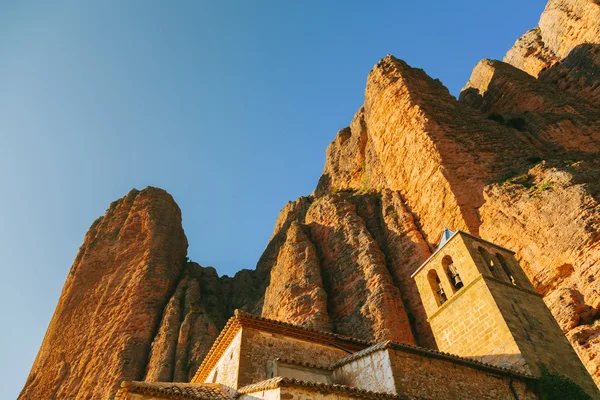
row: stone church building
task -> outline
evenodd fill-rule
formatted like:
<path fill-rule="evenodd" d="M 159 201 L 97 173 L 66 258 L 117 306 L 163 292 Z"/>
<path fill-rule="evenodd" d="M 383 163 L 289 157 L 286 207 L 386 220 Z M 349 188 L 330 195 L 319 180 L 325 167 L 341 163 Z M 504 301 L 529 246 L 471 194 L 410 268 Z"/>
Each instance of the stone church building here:
<path fill-rule="evenodd" d="M 388 341 L 372 343 L 327 332 L 317 331 L 237 311 L 225 326 L 190 383 L 123 382 L 115 400 L 178 399 L 240 399 L 289 400 L 322 399 L 326 400 L 391 398 L 423 400 L 428 399 L 490 399 L 537 399 L 534 386 L 543 366 L 574 381 L 594 398 L 600 398 L 600 392 L 539 295 L 534 289 L 511 251 L 462 231 L 453 232 L 446 229 L 435 252 L 413 275 L 423 302 L 439 351 Z"/>

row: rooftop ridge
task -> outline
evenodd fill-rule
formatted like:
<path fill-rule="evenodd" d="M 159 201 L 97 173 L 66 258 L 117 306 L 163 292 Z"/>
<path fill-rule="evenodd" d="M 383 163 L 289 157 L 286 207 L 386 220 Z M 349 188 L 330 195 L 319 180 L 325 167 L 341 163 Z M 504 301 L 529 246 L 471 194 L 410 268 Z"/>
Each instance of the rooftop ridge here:
<path fill-rule="evenodd" d="M 320 392 L 337 392 L 350 393 L 357 397 L 372 399 L 386 398 L 395 399 L 406 399 L 406 397 L 398 394 L 371 391 L 350 386 L 336 384 L 316 383 L 290 378 L 278 377 L 269 379 L 237 389 L 240 394 L 246 394 L 283 387 L 298 387 L 316 390 Z"/>
<path fill-rule="evenodd" d="M 341 359 L 332 364 L 331 368 L 334 369 L 338 368 L 353 361 L 361 358 L 377 351 L 384 350 L 391 348 L 397 350 L 401 350 L 442 359 L 483 370 L 497 373 L 508 376 L 513 376 L 528 379 L 538 379 L 533 376 L 526 373 L 516 371 L 509 368 L 501 367 L 469 358 L 460 356 L 453 354 L 425 348 L 387 340 L 376 344 Z"/>
<path fill-rule="evenodd" d="M 359 339 L 304 327 L 284 322 L 258 316 L 236 309 L 233 316 L 230 318 L 210 349 L 192 380 L 193 383 L 201 383 L 205 380 L 212 369 L 239 329 L 244 326 L 267 330 L 304 340 L 333 346 L 349 352 L 353 352 L 361 350 L 374 344 L 373 343 Z"/>
<path fill-rule="evenodd" d="M 231 397 L 225 392 L 220 384 L 200 384 L 184 383 L 162 382 L 125 381 L 124 381 L 121 384 L 121 389 L 116 398 L 119 399 L 123 392 L 135 393 L 150 394 L 162 397 L 187 399 L 202 400 L 231 400 Z"/>
<path fill-rule="evenodd" d="M 370 346 L 375 343 L 368 341 L 348 336 L 337 334 L 330 332 L 309 328 L 273 319 L 271 319 L 259 316 L 237 309 L 236 309 L 233 314 L 241 319 L 245 318 L 256 321 L 288 328 L 293 328 L 293 330 L 302 331 L 306 333 L 314 334 L 322 336 L 326 336 L 336 340 L 347 341 L 351 343 L 359 344 L 362 346 Z"/>

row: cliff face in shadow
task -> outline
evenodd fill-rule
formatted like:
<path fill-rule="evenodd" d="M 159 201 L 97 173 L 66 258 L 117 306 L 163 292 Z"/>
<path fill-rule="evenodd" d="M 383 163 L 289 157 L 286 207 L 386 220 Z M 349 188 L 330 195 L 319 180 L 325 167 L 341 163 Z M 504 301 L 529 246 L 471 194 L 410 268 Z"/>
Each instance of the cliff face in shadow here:
<path fill-rule="evenodd" d="M 429 347 L 436 347 L 411 275 L 431 253 L 444 225 L 475 234 L 516 251 L 517 257 L 597 383 L 600 379 L 600 294 L 600 96 L 599 3 L 593 0 L 550 0 L 537 28 L 523 35 L 502 61 L 484 60 L 477 65 L 458 101 L 440 82 L 391 55 L 376 63 L 367 80 L 364 102 L 347 128 L 340 130 L 328 148 L 324 171 L 314 192 L 282 207 L 272 236 L 254 270 L 242 270 L 233 277 L 219 277 L 215 270 L 186 260 L 187 241 L 182 229 L 179 209 L 167 192 L 152 188 L 134 191 L 115 203 L 91 227 L 69 274 L 55 314 L 20 398 L 108 398 L 122 380 L 188 381 L 235 308 L 300 325 L 375 341 L 387 339 Z"/>

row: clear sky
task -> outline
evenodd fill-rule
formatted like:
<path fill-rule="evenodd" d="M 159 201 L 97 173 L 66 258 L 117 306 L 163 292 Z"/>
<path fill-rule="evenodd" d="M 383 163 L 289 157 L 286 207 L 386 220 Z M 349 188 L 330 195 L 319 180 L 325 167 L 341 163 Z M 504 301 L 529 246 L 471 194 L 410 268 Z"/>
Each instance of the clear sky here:
<path fill-rule="evenodd" d="M 536 25 L 546 0 L 382 1 L 150 1 L 144 0 L 36 1 L 0 1 L 0 248 L 1 262 L 0 399 L 16 398 L 25 381 L 55 307 L 66 275 L 90 224 L 105 211 L 110 202 L 125 195 L 132 188 L 156 186 L 169 190 L 182 209 L 184 227 L 190 244 L 189 256 L 200 264 L 213 266 L 222 274 L 233 274 L 240 269 L 254 267 L 270 236 L 278 213 L 287 201 L 312 192 L 322 171 L 326 147 L 339 129 L 347 126 L 362 103 L 367 73 L 388 52 L 440 79 L 456 96 L 467 80 L 474 65 L 482 58 L 501 58 L 519 36 Z"/>

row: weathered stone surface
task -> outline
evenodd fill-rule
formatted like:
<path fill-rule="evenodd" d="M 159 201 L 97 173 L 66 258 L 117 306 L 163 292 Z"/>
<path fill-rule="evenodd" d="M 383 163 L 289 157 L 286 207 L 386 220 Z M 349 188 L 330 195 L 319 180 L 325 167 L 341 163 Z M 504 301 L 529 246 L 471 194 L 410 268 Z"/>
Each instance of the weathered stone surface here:
<path fill-rule="evenodd" d="M 165 309 L 158 333 L 153 341 L 148 364 L 145 380 L 149 381 L 176 382 L 188 382 L 192 377 L 216 338 L 220 330 L 224 325 L 230 312 L 227 308 L 228 301 L 225 297 L 229 292 L 213 268 L 204 268 L 195 263 L 189 263 L 174 293 Z"/>
<path fill-rule="evenodd" d="M 550 0 L 541 16 L 539 23 L 542 37 L 546 47 L 561 59 L 567 57 L 572 50 L 579 45 L 585 43 L 600 43 L 600 5 L 597 0 Z"/>
<path fill-rule="evenodd" d="M 539 79 L 543 82 L 553 85 L 559 89 L 563 94 L 578 98 L 578 103 L 583 105 L 588 104 L 592 105 L 600 110 L 600 44 L 582 44 L 573 49 L 566 58 L 559 63 L 548 69 L 540 73 Z"/>
<path fill-rule="evenodd" d="M 552 51 L 545 47 L 541 34 L 541 28 L 537 27 L 529 31 L 519 38 L 511 49 L 507 53 L 504 58 L 504 61 L 524 71 L 533 76 L 537 76 L 539 72 L 550 67 L 560 59 L 556 56 Z"/>
<path fill-rule="evenodd" d="M 115 393 L 121 380 L 143 379 L 149 350 L 164 308 L 177 282 L 184 264 L 187 247 L 187 242 L 181 226 L 181 214 L 172 197 L 161 189 L 147 188 L 142 191 L 133 190 L 125 197 L 111 204 L 105 215 L 94 222 L 87 234 L 68 276 L 55 312 L 29 377 L 20 395 L 20 399 L 65 398 L 107 398 Z"/>
<path fill-rule="evenodd" d="M 329 304 L 328 310 L 335 332 L 363 339 L 376 341 L 391 339 L 407 343 L 414 343 L 411 327 L 401 299 L 399 290 L 394 284 L 386 264 L 385 256 L 356 209 L 362 206 L 354 204 L 350 196 L 339 194 L 320 198 L 315 201 L 307 213 L 305 222 L 310 228 L 312 238 L 320 252 L 324 286 L 328 294 Z"/>
<path fill-rule="evenodd" d="M 315 195 L 347 189 L 389 189 L 402 192 L 406 203 L 416 217 L 425 237 L 432 242 L 436 240 L 443 222 L 474 233 L 478 232 L 477 208 L 483 204 L 482 192 L 486 182 L 494 179 L 508 167 L 512 167 L 538 151 L 529 144 L 529 139 L 517 130 L 503 127 L 455 99 L 441 83 L 429 77 L 421 70 L 412 68 L 402 61 L 388 55 L 378 63 L 369 75 L 363 109 L 358 112 L 350 128 L 341 131 L 328 150 L 328 160 Z"/>
<path fill-rule="evenodd" d="M 152 343 L 145 380 L 152 381 L 162 381 L 189 382 L 199 366 L 221 330 L 236 308 L 254 312 L 260 303 L 265 284 L 260 273 L 248 270 L 242 270 L 233 277 L 224 276 L 219 277 L 215 269 L 211 267 L 204 267 L 189 261 L 175 291 L 164 311 L 158 332 Z"/>
<path fill-rule="evenodd" d="M 554 311 L 555 318 L 564 332 L 572 331 L 576 327 L 580 325 L 587 325 L 595 319 L 596 309 L 585 303 L 585 299 L 582 293 L 571 287 L 565 287 L 563 288 L 558 288 L 548 294 L 545 298 L 545 302 L 550 309 Z"/>
<path fill-rule="evenodd" d="M 587 43 L 600 43 L 600 4 L 595 0 L 550 0 L 541 16 L 538 27 L 524 34 L 508 52 L 503 60 L 525 71 L 536 78 L 542 70 L 549 68 L 558 61 L 567 57 L 577 46 Z"/>
<path fill-rule="evenodd" d="M 280 251 L 276 264 L 271 271 L 270 278 L 270 283 L 266 291 L 262 313 L 263 317 L 269 318 L 319 330 L 332 331 L 327 309 L 327 294 L 323 288 L 323 281 L 321 275 L 320 262 L 315 248 L 301 225 L 294 222 L 287 231 L 287 238 Z"/>
<path fill-rule="evenodd" d="M 469 81 L 461 93 L 460 100 L 479 110 L 498 123 L 509 126 L 514 126 L 528 135 L 532 144 L 542 152 L 549 154 L 558 151 L 600 152 L 600 109 L 567 94 L 554 85 L 541 81 L 506 63 L 486 59 L 481 61 L 474 69 Z"/>
<path fill-rule="evenodd" d="M 600 384 L 600 380 L 598 378 L 600 375 L 600 362 L 597 358 L 600 353 L 600 320 L 596 320 L 592 325 L 583 325 L 576 327 L 567 333 L 568 338 L 578 353 L 581 359 L 590 373 L 595 379 L 596 384 Z"/>

